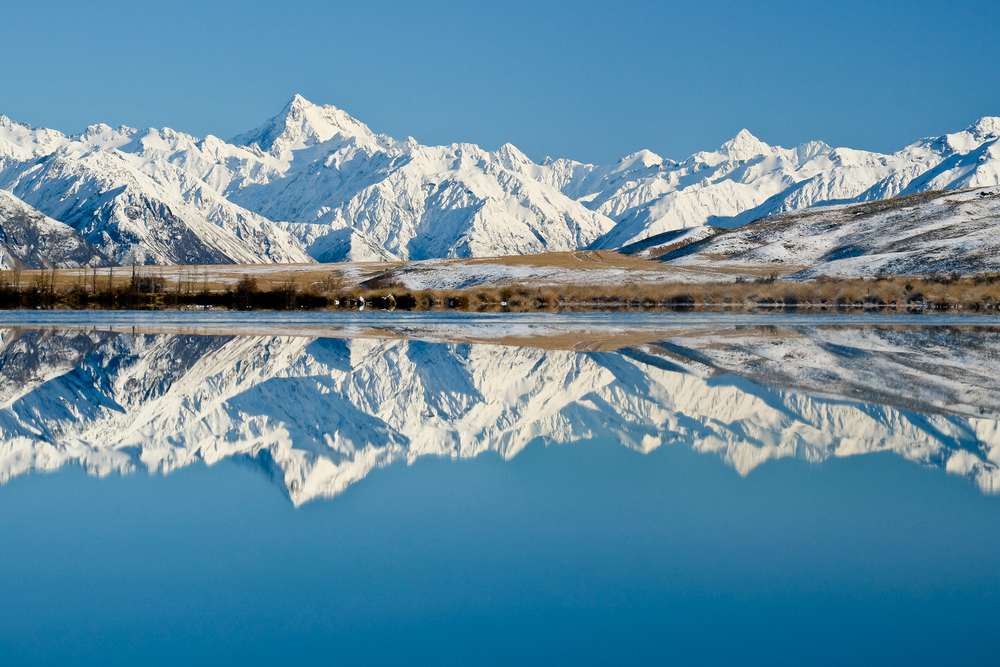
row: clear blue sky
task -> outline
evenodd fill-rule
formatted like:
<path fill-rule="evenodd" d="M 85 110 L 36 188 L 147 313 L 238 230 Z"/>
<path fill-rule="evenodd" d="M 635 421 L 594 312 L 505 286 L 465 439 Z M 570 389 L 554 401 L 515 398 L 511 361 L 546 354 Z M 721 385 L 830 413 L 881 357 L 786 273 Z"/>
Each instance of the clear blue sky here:
<path fill-rule="evenodd" d="M 0 113 L 37 125 L 75 131 L 94 121 L 173 128 L 228 137 L 270 118 L 296 90 L 312 100 L 339 105 L 380 131 L 429 143 L 473 141 L 491 148 L 510 140 L 536 159 L 549 154 L 603 162 L 644 146 L 672 158 L 715 146 L 745 126 L 768 142 L 789 145 L 815 137 L 840 145 L 891 151 L 917 137 L 958 129 L 982 115 L 1000 115 L 1000 2 L 788 2 L 748 3 L 706 2 L 458 2 L 156 2 L 57 2 L 10 2 L 0 23 Z"/>

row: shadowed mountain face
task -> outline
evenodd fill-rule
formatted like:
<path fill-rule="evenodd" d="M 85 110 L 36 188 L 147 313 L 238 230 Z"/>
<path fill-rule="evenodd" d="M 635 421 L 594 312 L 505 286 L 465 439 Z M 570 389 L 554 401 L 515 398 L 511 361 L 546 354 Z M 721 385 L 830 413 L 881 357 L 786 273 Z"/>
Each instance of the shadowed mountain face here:
<path fill-rule="evenodd" d="M 792 456 L 812 462 L 883 451 L 971 479 L 984 493 L 1000 492 L 1000 330 L 983 326 L 691 326 L 652 330 L 595 345 L 591 334 L 523 337 L 514 344 L 486 344 L 457 333 L 419 333 L 420 340 L 407 338 L 407 331 L 352 332 L 350 338 L 273 335 L 224 335 L 15 328 L 0 329 L 0 481 L 76 463 L 97 476 L 146 469 L 163 473 L 196 463 L 213 464 L 230 457 L 252 460 L 281 486 L 295 505 L 336 495 L 382 466 L 429 456 L 469 459 L 491 451 L 508 460 L 527 447 L 602 439 L 646 453 L 673 444 L 716 455 L 744 476 L 768 461 Z"/>

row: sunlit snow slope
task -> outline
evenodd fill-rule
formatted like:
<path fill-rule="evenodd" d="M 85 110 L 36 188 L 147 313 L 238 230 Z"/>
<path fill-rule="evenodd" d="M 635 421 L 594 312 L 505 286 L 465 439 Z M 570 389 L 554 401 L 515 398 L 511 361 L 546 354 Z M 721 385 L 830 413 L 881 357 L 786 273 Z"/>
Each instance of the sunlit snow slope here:
<path fill-rule="evenodd" d="M 952 192 L 933 192 L 850 206 L 824 207 L 770 217 L 734 230 L 712 230 L 703 238 L 661 257 L 672 265 L 686 269 L 713 268 L 773 270 L 797 279 L 824 276 L 848 278 L 937 273 L 1000 272 L 1000 188 L 992 187 Z"/>
<path fill-rule="evenodd" d="M 0 186 L 42 215 L 70 227 L 74 235 L 40 234 L 36 242 L 5 253 L 27 265 L 112 262 L 167 263 L 256 263 L 495 256 L 593 247 L 614 249 L 674 230 L 705 225 L 736 226 L 767 215 L 818 205 L 866 201 L 931 190 L 991 186 L 1000 183 L 1000 118 L 986 116 L 962 131 L 921 140 L 891 155 L 829 146 L 816 140 L 790 149 L 768 145 L 744 129 L 717 149 L 674 162 L 643 149 L 607 166 L 560 159 L 535 162 L 510 143 L 492 151 L 467 143 L 431 146 L 378 134 L 340 108 L 316 105 L 296 94 L 274 118 L 228 142 L 212 135 L 200 138 L 166 128 L 142 130 L 93 125 L 77 136 L 31 127 L 0 116 Z M 9 234 L 19 224 L 0 210 L 0 230 Z M 68 237 L 90 252 L 66 254 Z"/>

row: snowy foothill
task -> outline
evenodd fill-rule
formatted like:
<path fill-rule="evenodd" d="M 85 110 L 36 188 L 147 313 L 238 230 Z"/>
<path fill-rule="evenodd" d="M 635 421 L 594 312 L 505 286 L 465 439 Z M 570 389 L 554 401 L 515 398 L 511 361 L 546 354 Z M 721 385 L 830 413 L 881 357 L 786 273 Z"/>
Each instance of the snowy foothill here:
<path fill-rule="evenodd" d="M 870 278 L 882 276 L 955 273 L 968 274 L 1000 272 L 1000 186 L 951 192 L 931 192 L 872 203 L 814 208 L 804 212 L 775 216 L 735 230 L 717 230 L 714 234 L 665 256 L 668 264 L 689 269 L 726 268 L 735 272 L 752 267 L 772 269 L 793 279 L 810 279 L 824 276 L 838 278 Z"/>

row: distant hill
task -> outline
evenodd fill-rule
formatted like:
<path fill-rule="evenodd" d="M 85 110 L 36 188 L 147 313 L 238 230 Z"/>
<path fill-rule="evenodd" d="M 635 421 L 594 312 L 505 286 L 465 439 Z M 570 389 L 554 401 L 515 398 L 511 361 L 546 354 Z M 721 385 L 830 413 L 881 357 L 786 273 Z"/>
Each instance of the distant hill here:
<path fill-rule="evenodd" d="M 847 278 L 944 273 L 968 273 L 1000 272 L 1000 186 L 951 192 L 935 191 L 854 205 L 812 208 L 805 211 L 772 216 L 733 230 L 705 228 L 702 235 L 689 234 L 695 241 L 671 249 L 659 257 L 669 264 L 691 270 L 725 268 L 732 272 L 751 269 L 758 275 L 769 268 L 792 279 L 825 276 Z"/>

